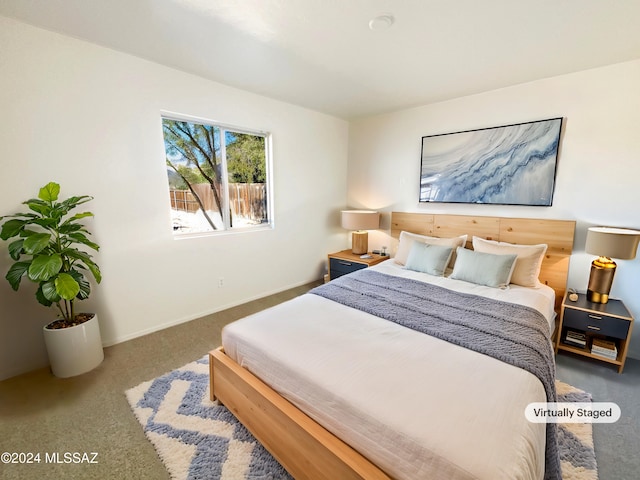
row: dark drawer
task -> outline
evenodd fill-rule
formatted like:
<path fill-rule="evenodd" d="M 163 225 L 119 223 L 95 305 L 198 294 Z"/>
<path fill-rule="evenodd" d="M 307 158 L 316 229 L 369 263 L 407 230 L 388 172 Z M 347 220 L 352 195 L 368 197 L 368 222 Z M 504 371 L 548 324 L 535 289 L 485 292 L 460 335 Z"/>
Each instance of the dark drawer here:
<path fill-rule="evenodd" d="M 365 268 L 367 268 L 367 264 L 360 263 L 351 261 L 333 258 L 330 258 L 330 276 L 332 280 L 340 276 Z"/>
<path fill-rule="evenodd" d="M 626 339 L 628 334 L 630 323 L 629 321 L 594 313 L 565 308 L 563 320 L 563 327 L 574 328 L 588 332 L 595 333 L 620 339 Z"/>

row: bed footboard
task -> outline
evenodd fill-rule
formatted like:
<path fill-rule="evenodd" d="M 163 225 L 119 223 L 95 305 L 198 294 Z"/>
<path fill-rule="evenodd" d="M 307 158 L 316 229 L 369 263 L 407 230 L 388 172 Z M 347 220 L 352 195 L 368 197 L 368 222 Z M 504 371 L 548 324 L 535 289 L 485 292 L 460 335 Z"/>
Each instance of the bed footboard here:
<path fill-rule="evenodd" d="M 326 430 L 256 377 L 229 358 L 221 347 L 210 352 L 210 398 L 220 400 L 256 438 L 296 479 L 325 480 L 345 479 L 390 480 L 389 476 L 341 440 Z"/>

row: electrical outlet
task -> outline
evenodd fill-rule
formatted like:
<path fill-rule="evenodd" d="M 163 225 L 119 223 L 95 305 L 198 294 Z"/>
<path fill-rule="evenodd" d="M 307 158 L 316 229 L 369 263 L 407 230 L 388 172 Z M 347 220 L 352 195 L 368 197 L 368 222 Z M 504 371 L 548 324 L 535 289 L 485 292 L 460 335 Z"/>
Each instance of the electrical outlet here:
<path fill-rule="evenodd" d="M 218 282 L 218 288 L 221 288 L 225 286 L 225 281 L 224 277 L 219 277 Z"/>

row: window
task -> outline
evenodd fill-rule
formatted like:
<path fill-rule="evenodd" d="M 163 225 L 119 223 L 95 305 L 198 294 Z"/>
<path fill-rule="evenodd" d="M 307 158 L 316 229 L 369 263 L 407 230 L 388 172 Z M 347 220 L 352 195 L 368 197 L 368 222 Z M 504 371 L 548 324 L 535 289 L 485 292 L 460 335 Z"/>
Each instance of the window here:
<path fill-rule="evenodd" d="M 249 229 L 271 225 L 269 181 L 269 137 L 267 133 L 229 127 L 199 120 L 195 121 L 163 116 L 162 121 L 171 207 L 173 232 L 177 235 L 181 234 Z"/>

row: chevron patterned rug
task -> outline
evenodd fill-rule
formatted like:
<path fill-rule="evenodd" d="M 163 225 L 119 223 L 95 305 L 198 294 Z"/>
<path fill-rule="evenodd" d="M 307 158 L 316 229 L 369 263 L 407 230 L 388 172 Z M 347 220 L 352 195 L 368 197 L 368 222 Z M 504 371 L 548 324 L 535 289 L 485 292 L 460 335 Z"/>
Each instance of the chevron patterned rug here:
<path fill-rule="evenodd" d="M 141 424 L 147 437 L 154 446 L 173 480 L 219 479 L 224 480 L 279 480 L 292 478 L 283 468 L 234 417 L 223 405 L 209 400 L 208 384 L 209 380 L 208 356 L 126 391 L 127 398 L 136 417 Z M 597 469 L 593 445 L 591 424 L 559 424 L 559 442 L 564 480 L 598 480 Z M 561 382 L 557 382 L 558 401 L 591 402 L 591 395 Z"/>

